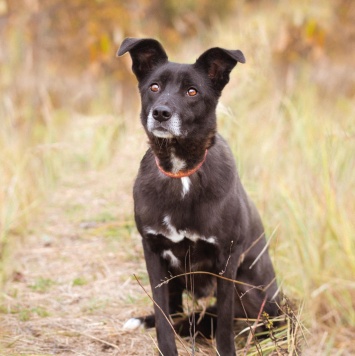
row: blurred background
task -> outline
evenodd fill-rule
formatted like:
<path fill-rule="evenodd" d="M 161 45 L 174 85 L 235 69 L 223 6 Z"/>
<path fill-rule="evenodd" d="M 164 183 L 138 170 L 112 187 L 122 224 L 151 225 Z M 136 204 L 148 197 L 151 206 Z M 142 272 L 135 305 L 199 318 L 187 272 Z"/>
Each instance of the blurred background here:
<path fill-rule="evenodd" d="M 2 284 L 6 283 L 15 265 L 12 256 L 26 240 L 28 228 L 43 210 L 49 197 L 61 185 L 69 171 L 79 178 L 88 171 L 104 169 L 113 162 L 124 159 L 126 153 L 145 139 L 138 120 L 139 106 L 136 80 L 130 71 L 131 57 L 114 58 L 117 50 L 124 37 L 153 37 L 161 41 L 172 61 L 193 62 L 205 49 L 216 46 L 243 50 L 247 63 L 236 67 L 224 92 L 218 110 L 220 132 L 228 139 L 236 158 L 242 180 L 261 212 L 268 234 L 272 236 L 271 251 L 281 285 L 288 297 L 298 302 L 300 323 L 305 327 L 306 348 L 322 355 L 355 355 L 355 178 L 355 2 L 351 0 L 278 0 L 211 1 L 179 0 L 69 0 L 0 0 L 0 269 Z M 119 201 L 122 208 L 116 219 L 132 221 L 131 199 L 126 203 Z M 117 185 L 129 197 L 131 187 L 119 182 L 133 177 L 116 176 Z"/>

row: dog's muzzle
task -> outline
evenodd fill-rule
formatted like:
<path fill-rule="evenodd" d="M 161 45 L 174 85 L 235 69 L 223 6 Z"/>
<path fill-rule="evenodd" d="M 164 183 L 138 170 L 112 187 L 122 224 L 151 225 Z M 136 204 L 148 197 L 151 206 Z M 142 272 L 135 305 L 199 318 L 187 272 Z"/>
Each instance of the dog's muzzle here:
<path fill-rule="evenodd" d="M 162 138 L 171 138 L 178 137 L 182 136 L 181 125 L 181 119 L 177 113 L 173 113 L 171 109 L 165 105 L 161 105 L 151 109 L 148 116 L 147 124 L 147 128 L 154 136 Z"/>

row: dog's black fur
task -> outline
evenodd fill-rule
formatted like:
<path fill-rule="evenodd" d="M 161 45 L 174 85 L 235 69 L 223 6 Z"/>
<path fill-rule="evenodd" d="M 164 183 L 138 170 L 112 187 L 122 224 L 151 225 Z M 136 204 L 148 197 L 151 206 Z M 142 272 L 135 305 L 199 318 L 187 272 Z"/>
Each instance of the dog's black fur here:
<path fill-rule="evenodd" d="M 133 62 L 133 70 L 138 80 L 142 106 L 141 120 L 149 140 L 150 148 L 143 157 L 134 188 L 135 218 L 137 227 L 142 237 L 143 248 L 154 299 L 159 308 L 155 305 L 155 315 L 135 320 L 145 320 L 146 326 L 156 326 L 159 349 L 164 356 L 177 355 L 174 333 L 165 315 L 182 313 L 182 292 L 187 289 L 197 298 L 214 294 L 218 302 L 208 310 L 217 314 L 216 331 L 217 350 L 220 355 L 235 355 L 233 327 L 233 317 L 255 318 L 261 313 L 261 308 L 271 316 L 277 315 L 277 288 L 274 271 L 266 246 L 262 222 L 256 209 L 244 190 L 237 174 L 233 157 L 227 144 L 216 131 L 216 106 L 222 90 L 229 80 L 229 74 L 238 62 L 245 63 L 242 51 L 212 48 L 203 53 L 194 64 L 180 64 L 169 62 L 165 51 L 159 42 L 153 39 L 142 39 L 126 38 L 120 47 L 118 55 L 129 52 Z M 157 288 L 156 286 L 171 276 L 193 271 L 205 271 L 247 284 L 238 284 L 206 274 L 193 274 L 193 290 L 185 278 L 175 278 Z M 206 334 L 211 322 L 207 317 L 196 327 Z M 201 167 L 188 177 L 178 178 L 180 173 L 189 174 L 202 163 Z M 181 324 L 174 327 L 183 334 L 189 331 Z M 176 174 L 176 177 L 169 177 L 163 172 Z"/>

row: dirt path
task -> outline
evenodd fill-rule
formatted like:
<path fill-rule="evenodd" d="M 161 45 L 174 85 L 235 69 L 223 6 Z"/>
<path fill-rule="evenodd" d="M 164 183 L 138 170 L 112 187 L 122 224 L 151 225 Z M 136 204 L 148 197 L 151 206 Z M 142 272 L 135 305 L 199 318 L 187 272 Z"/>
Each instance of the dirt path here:
<path fill-rule="evenodd" d="M 143 284 L 147 287 L 147 279 L 140 241 L 132 220 L 132 207 L 131 188 L 141 155 L 145 148 L 145 140 L 141 137 L 130 136 L 129 132 L 124 139 L 123 146 L 111 166 L 99 171 L 89 171 L 85 169 L 75 169 L 67 175 L 53 194 L 46 205 L 43 213 L 32 226 L 31 234 L 24 239 L 14 258 L 14 274 L 6 286 L 0 318 L 0 355 L 30 354 L 35 355 L 153 355 L 154 346 L 151 337 L 155 333 L 140 331 L 128 334 L 122 331 L 122 324 L 133 315 L 151 312 L 151 306 L 148 298 L 132 277 L 133 272 L 140 277 Z"/>

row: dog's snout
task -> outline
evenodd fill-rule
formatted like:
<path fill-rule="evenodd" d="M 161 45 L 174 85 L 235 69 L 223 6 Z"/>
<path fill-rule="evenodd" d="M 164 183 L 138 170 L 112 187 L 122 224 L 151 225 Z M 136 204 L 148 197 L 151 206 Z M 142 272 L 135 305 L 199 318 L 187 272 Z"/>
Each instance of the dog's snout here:
<path fill-rule="evenodd" d="M 165 106 L 162 105 L 155 108 L 152 113 L 154 119 L 160 122 L 166 121 L 170 119 L 172 115 L 172 112 L 169 107 Z"/>

